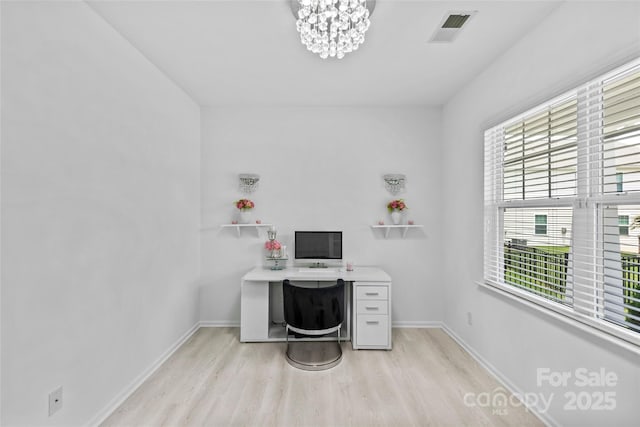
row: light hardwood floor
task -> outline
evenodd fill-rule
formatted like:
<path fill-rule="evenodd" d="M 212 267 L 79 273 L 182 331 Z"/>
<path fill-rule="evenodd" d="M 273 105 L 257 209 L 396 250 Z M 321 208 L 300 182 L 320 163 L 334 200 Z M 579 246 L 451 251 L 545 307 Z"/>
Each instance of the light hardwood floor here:
<path fill-rule="evenodd" d="M 103 426 L 447 426 L 542 426 L 543 422 L 520 406 L 508 406 L 498 415 L 493 408 L 464 405 L 465 393 L 491 393 L 501 389 L 499 383 L 441 329 L 393 329 L 393 351 L 352 351 L 350 343 L 343 343 L 344 356 L 340 364 L 329 371 L 307 372 L 292 367 L 284 360 L 285 343 L 240 343 L 238 328 L 201 328 L 104 422 Z"/>

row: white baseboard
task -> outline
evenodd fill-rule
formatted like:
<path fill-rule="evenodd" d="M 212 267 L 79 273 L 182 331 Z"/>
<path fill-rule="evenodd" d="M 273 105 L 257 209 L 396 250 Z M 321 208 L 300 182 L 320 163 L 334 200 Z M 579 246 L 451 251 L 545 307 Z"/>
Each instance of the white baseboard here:
<path fill-rule="evenodd" d="M 240 322 L 238 321 L 226 321 L 211 320 L 207 321 L 200 321 L 199 324 L 200 327 L 235 327 L 239 328 L 240 326 Z"/>
<path fill-rule="evenodd" d="M 524 395 L 523 391 L 513 384 L 502 372 L 489 362 L 470 346 L 452 330 L 448 328 L 446 324 L 442 323 L 442 330 L 446 333 L 468 353 L 485 369 L 499 381 L 504 388 L 513 394 L 520 396 Z M 521 402 L 526 406 L 527 410 L 533 414 L 548 426 L 554 427 L 560 425 L 547 413 L 540 413 L 537 408 L 526 405 L 526 402 Z"/>
<path fill-rule="evenodd" d="M 442 328 L 444 324 L 440 321 L 395 321 L 391 324 L 393 328 Z"/>
<path fill-rule="evenodd" d="M 102 423 L 137 389 L 179 348 L 200 328 L 200 322 L 197 322 L 173 344 L 155 361 L 126 387 L 86 424 L 89 426 L 98 426 Z"/>

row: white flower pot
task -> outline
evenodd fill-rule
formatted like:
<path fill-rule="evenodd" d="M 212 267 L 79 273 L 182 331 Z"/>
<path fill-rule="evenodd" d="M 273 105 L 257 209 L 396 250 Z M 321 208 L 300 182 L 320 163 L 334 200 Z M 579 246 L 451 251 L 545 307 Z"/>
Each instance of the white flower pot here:
<path fill-rule="evenodd" d="M 391 214 L 392 223 L 395 225 L 399 225 L 401 221 L 402 215 L 401 211 L 392 211 Z"/>
<path fill-rule="evenodd" d="M 249 224 L 251 221 L 251 211 L 249 210 L 240 210 L 239 214 L 240 220 L 238 221 L 242 224 Z"/>

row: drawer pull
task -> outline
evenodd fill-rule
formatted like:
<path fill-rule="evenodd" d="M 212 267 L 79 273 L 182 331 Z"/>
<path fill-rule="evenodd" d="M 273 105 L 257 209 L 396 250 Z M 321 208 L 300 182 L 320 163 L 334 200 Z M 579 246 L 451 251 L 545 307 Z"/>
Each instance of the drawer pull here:
<path fill-rule="evenodd" d="M 365 295 L 370 296 L 377 296 L 380 294 L 377 292 L 366 292 Z"/>
<path fill-rule="evenodd" d="M 366 324 L 379 324 L 379 321 L 366 321 Z"/>
<path fill-rule="evenodd" d="M 379 307 L 375 306 L 366 306 L 365 309 L 370 310 L 379 310 Z"/>

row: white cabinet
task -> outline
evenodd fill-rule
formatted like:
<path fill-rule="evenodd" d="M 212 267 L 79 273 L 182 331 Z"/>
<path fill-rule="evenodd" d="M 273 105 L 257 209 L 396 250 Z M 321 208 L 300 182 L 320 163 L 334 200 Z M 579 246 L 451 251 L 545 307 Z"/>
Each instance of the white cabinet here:
<path fill-rule="evenodd" d="M 258 342 L 267 340 L 269 332 L 269 281 L 250 281 L 242 280 L 241 285 L 241 328 L 240 330 L 241 342 Z"/>
<path fill-rule="evenodd" d="M 392 349 L 391 322 L 391 282 L 353 282 L 354 316 L 352 339 L 352 343 L 353 349 Z"/>

